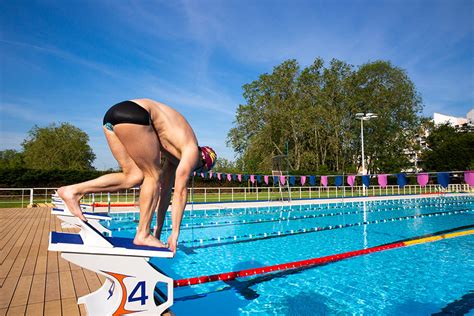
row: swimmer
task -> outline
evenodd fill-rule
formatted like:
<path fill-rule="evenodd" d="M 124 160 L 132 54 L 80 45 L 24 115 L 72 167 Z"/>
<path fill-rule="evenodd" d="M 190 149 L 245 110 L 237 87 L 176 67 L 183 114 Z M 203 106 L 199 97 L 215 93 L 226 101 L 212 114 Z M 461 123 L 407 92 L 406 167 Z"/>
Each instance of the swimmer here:
<path fill-rule="evenodd" d="M 213 149 L 209 147 L 199 147 L 194 131 L 184 117 L 174 109 L 164 104 L 148 99 L 137 99 L 119 103 L 111 107 L 104 116 L 103 129 L 109 146 L 122 171 L 117 173 L 111 173 L 92 180 L 59 188 L 58 193 L 72 213 L 82 220 L 86 221 L 79 204 L 83 195 L 89 193 L 117 191 L 141 185 L 139 198 L 140 218 L 136 234 L 134 240 L 134 244 L 158 247 L 167 247 L 160 238 L 166 212 L 170 203 L 172 188 L 174 184 L 174 191 L 171 209 L 172 225 L 172 232 L 168 239 L 167 245 L 175 254 L 184 208 L 186 207 L 188 179 L 192 172 L 207 172 L 214 166 L 217 156 Z M 154 210 L 157 210 L 157 223 L 154 235 L 149 231 Z"/>

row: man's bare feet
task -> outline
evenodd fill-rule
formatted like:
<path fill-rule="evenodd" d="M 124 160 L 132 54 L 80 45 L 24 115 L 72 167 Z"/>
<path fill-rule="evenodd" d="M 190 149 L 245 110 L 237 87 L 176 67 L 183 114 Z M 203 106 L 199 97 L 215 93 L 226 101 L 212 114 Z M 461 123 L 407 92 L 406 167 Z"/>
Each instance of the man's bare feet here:
<path fill-rule="evenodd" d="M 57 192 L 59 196 L 64 201 L 65 205 L 70 212 L 75 216 L 79 218 L 84 221 L 88 221 L 87 220 L 84 216 L 80 207 L 80 200 L 82 196 L 82 195 L 74 193 L 70 186 L 65 186 L 67 187 L 63 187 L 59 188 Z"/>
<path fill-rule="evenodd" d="M 139 234 L 137 233 L 134 239 L 133 243 L 136 245 L 142 245 L 156 247 L 162 248 L 166 248 L 167 246 L 151 234 L 146 235 L 144 234 Z"/>

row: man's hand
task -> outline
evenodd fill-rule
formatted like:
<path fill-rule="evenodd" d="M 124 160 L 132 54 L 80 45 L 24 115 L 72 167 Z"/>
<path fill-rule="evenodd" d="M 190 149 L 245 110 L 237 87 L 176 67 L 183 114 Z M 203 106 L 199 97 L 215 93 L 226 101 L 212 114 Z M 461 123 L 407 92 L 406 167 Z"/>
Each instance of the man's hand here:
<path fill-rule="evenodd" d="M 175 254 L 176 254 L 177 243 L 179 235 L 179 233 L 172 232 L 168 239 L 168 246 L 171 251 Z"/>

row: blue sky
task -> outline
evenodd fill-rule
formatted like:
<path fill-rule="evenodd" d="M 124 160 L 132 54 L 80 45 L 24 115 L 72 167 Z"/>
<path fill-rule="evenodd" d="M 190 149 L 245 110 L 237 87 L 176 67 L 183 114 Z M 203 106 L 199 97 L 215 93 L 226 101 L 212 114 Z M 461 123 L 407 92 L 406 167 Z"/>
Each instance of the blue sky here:
<path fill-rule="evenodd" d="M 213 146 L 220 156 L 233 160 L 233 151 L 225 145 L 226 134 L 232 126 L 238 104 L 243 102 L 242 86 L 287 59 L 294 58 L 303 66 L 309 65 L 318 56 L 327 61 L 337 58 L 356 65 L 380 59 L 388 60 L 407 71 L 423 98 L 425 116 L 436 112 L 463 117 L 474 105 L 474 1 L 444 0 L 414 1 L 410 0 L 368 1 L 329 0 L 325 1 L 233 1 L 139 1 L 75 1 L 12 1 L 0 0 L 0 149 L 21 149 L 21 143 L 34 124 L 45 126 L 53 122 L 70 122 L 88 133 L 91 145 L 97 156 L 95 166 L 100 169 L 118 166 L 108 149 L 101 127 L 103 114 L 112 104 L 129 99 L 147 97 L 166 103 L 183 113 L 194 128 L 200 144 Z"/>

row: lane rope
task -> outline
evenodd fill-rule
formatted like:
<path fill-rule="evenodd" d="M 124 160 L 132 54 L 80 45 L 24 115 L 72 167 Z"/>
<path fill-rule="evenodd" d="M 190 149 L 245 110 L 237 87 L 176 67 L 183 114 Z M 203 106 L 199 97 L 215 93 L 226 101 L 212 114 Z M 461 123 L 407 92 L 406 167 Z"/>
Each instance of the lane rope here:
<path fill-rule="evenodd" d="M 461 209 L 461 210 L 438 212 L 433 213 L 412 215 L 393 218 L 352 223 L 344 224 L 330 225 L 319 227 L 305 228 L 294 230 L 279 231 L 268 233 L 260 233 L 220 237 L 215 237 L 203 239 L 184 240 L 179 243 L 183 244 L 188 244 L 199 243 L 200 245 L 187 247 L 193 249 L 214 247 L 236 242 L 248 242 L 266 239 L 281 237 L 324 231 L 345 228 L 375 224 L 392 222 L 412 219 L 429 217 L 433 217 L 468 213 L 474 211 L 474 209 Z M 203 245 L 202 244 L 206 242 L 216 242 L 218 243 L 214 243 Z"/>
<path fill-rule="evenodd" d="M 445 234 L 434 236 L 417 238 L 406 241 L 401 241 L 373 247 L 326 256 L 304 260 L 268 266 L 218 274 L 180 279 L 174 281 L 174 287 L 181 287 L 217 281 L 229 281 L 237 278 L 246 277 L 285 270 L 289 270 L 302 268 L 325 264 L 368 254 L 392 249 L 405 247 L 452 238 L 470 235 L 474 234 L 474 229 L 464 231 Z"/>

